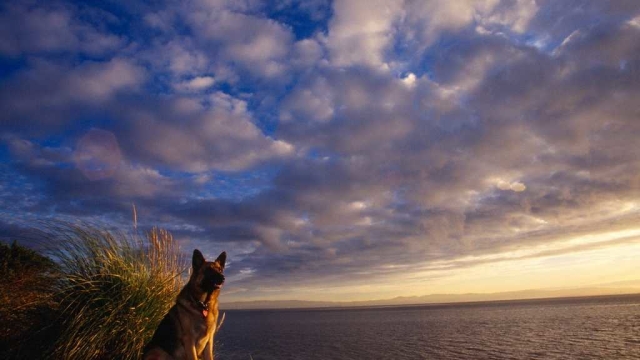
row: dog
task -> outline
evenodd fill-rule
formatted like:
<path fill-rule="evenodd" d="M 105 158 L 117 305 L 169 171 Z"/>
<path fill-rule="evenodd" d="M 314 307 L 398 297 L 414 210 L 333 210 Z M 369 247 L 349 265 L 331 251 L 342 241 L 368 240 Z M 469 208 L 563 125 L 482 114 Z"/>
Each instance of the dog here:
<path fill-rule="evenodd" d="M 208 360 L 214 360 L 214 337 L 224 318 L 218 324 L 218 297 L 225 278 L 223 274 L 226 260 L 226 252 L 222 252 L 214 262 L 207 262 L 199 250 L 195 249 L 192 258 L 192 272 L 189 280 L 177 297 L 176 302 L 161 321 L 151 340 L 145 347 L 143 351 L 143 360 L 197 360 L 201 358 Z"/>

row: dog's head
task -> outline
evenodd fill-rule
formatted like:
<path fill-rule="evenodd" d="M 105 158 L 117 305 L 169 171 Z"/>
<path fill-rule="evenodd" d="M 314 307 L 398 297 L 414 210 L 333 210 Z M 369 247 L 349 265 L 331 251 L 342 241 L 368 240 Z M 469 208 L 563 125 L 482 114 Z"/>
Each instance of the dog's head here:
<path fill-rule="evenodd" d="M 225 278 L 223 274 L 226 260 L 226 252 L 222 252 L 215 261 L 212 262 L 206 261 L 203 255 L 199 250 L 195 249 L 193 253 L 192 262 L 192 280 L 194 285 L 204 292 L 210 293 L 220 289 L 224 282 Z"/>

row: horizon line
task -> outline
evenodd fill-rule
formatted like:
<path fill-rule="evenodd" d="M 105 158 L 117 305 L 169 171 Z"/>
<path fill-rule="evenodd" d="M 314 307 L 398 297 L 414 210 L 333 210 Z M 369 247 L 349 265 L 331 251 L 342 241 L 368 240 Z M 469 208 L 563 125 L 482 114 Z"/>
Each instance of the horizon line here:
<path fill-rule="evenodd" d="M 621 288 L 607 293 L 575 294 L 551 294 L 555 292 L 570 291 L 568 290 L 526 290 L 505 292 L 489 293 L 445 294 L 433 294 L 417 296 L 402 296 L 391 298 L 370 300 L 342 301 L 300 300 L 293 299 L 287 300 L 256 300 L 236 301 L 221 303 L 221 310 L 257 310 L 320 309 L 361 308 L 404 307 L 428 305 L 455 305 L 489 303 L 535 301 L 571 299 L 579 299 L 622 296 L 627 297 L 640 296 L 640 289 Z M 498 296 L 502 294 L 537 292 L 548 292 L 539 296 L 485 299 L 462 299 L 466 297 Z M 457 299 L 437 301 L 419 301 L 420 298 L 439 297 L 446 297 L 461 298 Z M 418 302 L 395 303 L 384 303 L 404 299 L 417 301 Z M 601 290 L 601 288 L 591 288 L 573 289 L 576 290 Z M 288 303 L 300 304 L 300 306 L 278 306 Z M 263 306 L 251 307 L 251 305 L 263 303 Z"/>

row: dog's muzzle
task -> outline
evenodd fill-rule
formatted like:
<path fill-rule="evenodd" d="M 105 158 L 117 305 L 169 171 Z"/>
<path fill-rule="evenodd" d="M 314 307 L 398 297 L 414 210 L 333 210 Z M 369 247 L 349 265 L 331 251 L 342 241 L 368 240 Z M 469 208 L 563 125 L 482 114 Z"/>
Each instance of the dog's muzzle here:
<path fill-rule="evenodd" d="M 216 273 L 211 274 L 207 274 L 210 276 L 206 276 L 204 281 L 203 282 L 203 288 L 207 291 L 213 291 L 221 288 L 225 280 L 225 276 L 223 274 L 215 272 Z"/>

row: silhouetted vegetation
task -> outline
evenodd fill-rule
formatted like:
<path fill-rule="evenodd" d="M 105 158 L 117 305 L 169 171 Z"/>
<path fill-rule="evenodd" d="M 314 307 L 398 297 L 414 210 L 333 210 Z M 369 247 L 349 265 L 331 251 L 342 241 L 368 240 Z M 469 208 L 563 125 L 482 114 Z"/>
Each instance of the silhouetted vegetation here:
<path fill-rule="evenodd" d="M 0 243 L 0 309 L 0 350 L 0 358 L 38 358 L 47 351 L 47 345 L 40 338 L 51 338 L 50 332 L 54 331 L 53 325 L 57 316 L 58 305 L 55 299 L 55 282 L 58 275 L 59 267 L 50 259 L 18 244 L 15 240 L 10 246 Z"/>
<path fill-rule="evenodd" d="M 16 244 L 0 246 L 0 260 L 2 275 L 2 295 L 0 306 L 0 322 L 2 358 L 29 359 L 49 358 L 58 359 L 139 359 L 142 348 L 174 301 L 182 285 L 182 274 L 186 267 L 176 243 L 168 232 L 156 228 L 144 236 L 118 233 L 87 225 L 53 224 L 41 232 L 51 246 L 47 251 L 49 258 Z"/>

